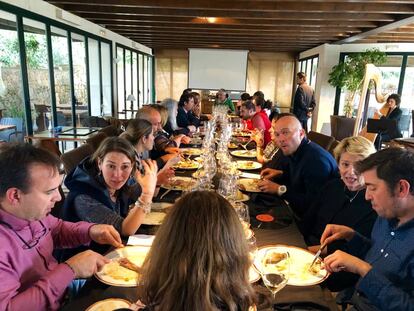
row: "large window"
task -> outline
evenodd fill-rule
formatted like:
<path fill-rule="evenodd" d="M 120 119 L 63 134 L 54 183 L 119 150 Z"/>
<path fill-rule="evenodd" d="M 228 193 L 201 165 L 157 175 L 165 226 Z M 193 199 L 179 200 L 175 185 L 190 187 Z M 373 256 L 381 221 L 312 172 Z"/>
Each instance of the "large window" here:
<path fill-rule="evenodd" d="M 413 108 L 412 101 L 414 94 L 414 53 L 387 53 L 387 60 L 385 63 L 378 67 L 381 71 L 382 77 L 381 94 L 387 94 L 396 93 L 401 94 L 402 101 L 400 106 L 403 111 L 404 119 L 409 120 L 408 116 Z M 376 102 L 375 95 L 375 89 L 371 87 L 368 99 L 368 104 L 366 118 L 370 118 L 374 115 L 375 111 L 381 108 L 382 104 Z M 347 93 L 342 90 L 338 90 L 339 97 L 336 98 L 335 111 L 338 115 L 343 115 L 345 99 Z M 358 94 L 354 99 L 354 117 L 356 114 L 360 98 Z M 410 134 L 408 125 L 399 125 L 403 127 L 403 135 L 408 136 Z M 341 58 L 345 60 L 347 56 L 342 54 Z"/>
<path fill-rule="evenodd" d="M 113 116 L 112 107 L 112 82 L 111 75 L 112 77 L 111 66 L 111 45 L 104 42 L 100 42 L 101 46 L 101 74 L 102 78 L 101 82 L 102 94 L 101 99 L 102 108 L 101 108 L 103 116 Z"/>
<path fill-rule="evenodd" d="M 25 114 L 20 70 L 19 48 L 16 21 L 16 16 L 0 10 L 0 108 L 4 117 L 9 117 L 18 119 L 20 123 L 23 126 L 25 118 Z M 9 139 L 9 131 L 2 131 L 0 134 L 0 139 L 5 140 Z M 22 140 L 22 136 L 18 138 Z"/>
<path fill-rule="evenodd" d="M 316 82 L 318 63 L 319 57 L 317 56 L 313 56 L 308 58 L 300 60 L 299 61 L 299 71 L 305 73 L 307 77 L 307 82 L 314 90 L 316 86 Z"/>
<path fill-rule="evenodd" d="M 118 114 L 120 118 L 129 118 L 134 116 L 136 112 L 143 104 L 147 104 L 152 102 L 152 72 L 152 66 L 150 66 L 152 60 L 152 56 L 146 55 L 118 44 L 116 49 L 117 53 L 116 61 L 117 63 L 117 84 Z"/>

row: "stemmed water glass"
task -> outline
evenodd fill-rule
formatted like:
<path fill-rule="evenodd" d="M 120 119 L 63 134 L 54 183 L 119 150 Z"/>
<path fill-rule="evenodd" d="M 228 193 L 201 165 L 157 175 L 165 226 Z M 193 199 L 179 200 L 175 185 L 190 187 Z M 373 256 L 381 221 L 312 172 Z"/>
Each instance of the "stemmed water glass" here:
<path fill-rule="evenodd" d="M 272 294 L 272 298 L 275 299 L 276 293 L 285 287 L 287 283 L 289 278 L 290 268 L 290 257 L 289 252 L 277 251 L 270 249 L 265 252 L 262 260 L 260 268 L 260 273 L 265 286 L 269 289 Z"/>

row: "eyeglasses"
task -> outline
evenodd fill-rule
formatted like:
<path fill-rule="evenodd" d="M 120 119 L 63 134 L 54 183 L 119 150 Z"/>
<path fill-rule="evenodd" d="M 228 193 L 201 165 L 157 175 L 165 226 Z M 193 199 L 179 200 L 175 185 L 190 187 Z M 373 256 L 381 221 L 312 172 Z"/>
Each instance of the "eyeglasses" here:
<path fill-rule="evenodd" d="M 4 225 L 14 232 L 19 239 L 23 242 L 23 249 L 30 249 L 36 246 L 39 242 L 42 237 L 45 236 L 49 229 L 46 228 L 40 219 L 39 222 L 41 224 L 42 228 L 41 230 L 36 232 L 33 234 L 33 238 L 29 241 L 27 241 L 22 237 L 13 229 L 11 225 L 5 222 L 1 221 L 0 220 L 0 224 Z"/>

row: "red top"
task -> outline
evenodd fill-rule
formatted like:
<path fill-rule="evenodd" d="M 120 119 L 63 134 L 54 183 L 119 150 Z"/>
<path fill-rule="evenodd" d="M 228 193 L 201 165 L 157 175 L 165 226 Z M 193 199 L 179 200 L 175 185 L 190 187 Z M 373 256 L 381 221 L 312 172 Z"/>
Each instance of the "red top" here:
<path fill-rule="evenodd" d="M 243 120 L 243 121 L 245 125 L 245 129 L 252 130 L 254 129 L 252 122 L 252 120 L 248 119 L 247 120 Z"/>
<path fill-rule="evenodd" d="M 271 127 L 271 123 L 265 111 L 263 110 L 259 112 L 256 112 L 252 119 L 251 118 L 252 124 L 254 128 L 262 129 L 264 132 L 264 147 L 270 142 L 271 138 L 271 136 L 269 130 Z"/>

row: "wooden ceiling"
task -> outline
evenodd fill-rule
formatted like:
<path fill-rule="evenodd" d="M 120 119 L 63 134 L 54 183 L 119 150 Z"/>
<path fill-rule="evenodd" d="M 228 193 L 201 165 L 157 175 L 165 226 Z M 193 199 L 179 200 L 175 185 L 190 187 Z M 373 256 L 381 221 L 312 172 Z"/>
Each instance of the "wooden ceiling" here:
<path fill-rule="evenodd" d="M 306 1 L 286 0 L 282 1 L 274 0 L 226 0 L 220 1 L 202 0 L 48 0 L 48 2 L 140 43 L 155 49 L 163 48 L 186 49 L 191 47 L 245 49 L 255 51 L 284 52 L 300 52 L 324 43 L 334 43 L 410 17 L 414 15 L 414 1 L 404 0 L 310 0 Z M 386 36 L 384 40 L 396 40 L 408 38 L 413 42 L 414 35 L 408 37 L 406 32 L 414 33 L 411 27 L 409 30 L 401 29 Z"/>

